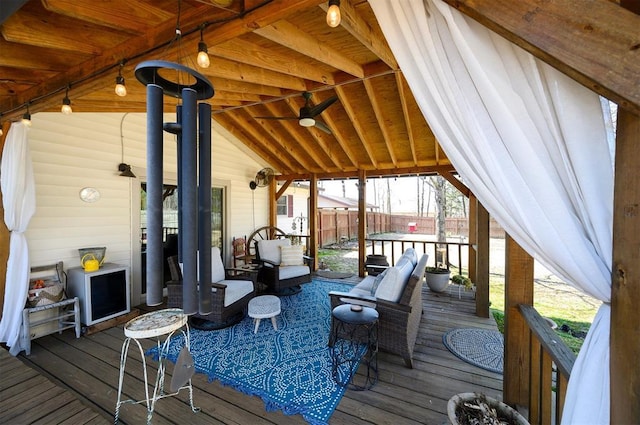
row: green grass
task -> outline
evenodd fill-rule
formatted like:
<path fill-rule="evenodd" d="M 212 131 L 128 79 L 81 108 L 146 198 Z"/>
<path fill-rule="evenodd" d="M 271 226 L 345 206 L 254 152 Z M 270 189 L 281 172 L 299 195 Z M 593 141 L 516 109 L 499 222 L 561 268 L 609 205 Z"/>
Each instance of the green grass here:
<path fill-rule="evenodd" d="M 567 285 L 561 284 L 547 280 L 540 280 L 534 286 L 534 306 L 541 315 L 551 319 L 559 325 L 556 332 L 559 336 L 576 355 L 579 351 L 585 339 L 570 335 L 572 334 L 559 330 L 564 324 L 568 325 L 572 331 L 588 331 L 599 306 L 599 303 Z M 504 332 L 504 280 L 502 276 L 492 275 L 490 279 L 490 295 L 491 311 L 498 325 L 499 331 Z"/>

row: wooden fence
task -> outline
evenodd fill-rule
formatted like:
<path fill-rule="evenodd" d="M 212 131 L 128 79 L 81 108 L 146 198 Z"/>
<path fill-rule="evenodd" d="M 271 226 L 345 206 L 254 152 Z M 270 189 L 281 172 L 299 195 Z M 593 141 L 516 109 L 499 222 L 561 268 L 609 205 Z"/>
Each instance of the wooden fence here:
<path fill-rule="evenodd" d="M 372 212 L 367 214 L 367 234 L 394 233 L 411 233 L 431 235 L 436 235 L 435 217 L 421 217 L 406 215 L 391 215 L 383 213 Z M 319 246 L 325 246 L 358 238 L 358 212 L 343 210 L 323 210 L 318 211 Z M 469 229 L 468 218 L 447 218 L 445 223 L 447 235 L 468 237 Z M 504 230 L 491 218 L 490 225 L 490 237 L 499 238 L 504 237 Z"/>

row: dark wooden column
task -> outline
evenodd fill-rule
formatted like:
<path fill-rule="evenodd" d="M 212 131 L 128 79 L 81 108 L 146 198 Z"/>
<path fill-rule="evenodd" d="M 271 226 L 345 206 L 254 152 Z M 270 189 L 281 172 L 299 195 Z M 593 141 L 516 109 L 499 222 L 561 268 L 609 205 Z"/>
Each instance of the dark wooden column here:
<path fill-rule="evenodd" d="M 0 191 L 0 218 L 0 243 L 0 317 L 2 316 L 4 301 L 4 297 L 6 285 L 6 279 L 7 263 L 9 255 L 10 239 L 10 233 L 4 221 L 4 210 L 2 202 L 2 194 Z M 3 134 L 0 138 L 0 159 L 2 158 L 2 154 L 6 139 L 11 125 L 11 121 L 5 121 L 2 125 Z"/>
<path fill-rule="evenodd" d="M 365 272 L 366 242 L 365 240 L 367 232 L 366 219 L 367 221 L 366 208 L 366 172 L 363 170 L 359 170 L 358 199 L 358 234 L 359 256 L 359 276 L 364 278 Z"/>
<path fill-rule="evenodd" d="M 533 305 L 534 295 L 533 287 L 534 269 L 534 259 L 520 247 L 510 236 L 506 234 L 505 247 L 505 330 L 504 336 L 505 348 L 505 358 L 503 386 L 503 399 L 507 404 L 524 406 L 528 407 L 529 403 L 530 343 L 530 334 L 528 326 L 518 309 L 518 304 Z"/>
<path fill-rule="evenodd" d="M 318 180 L 316 174 L 313 174 L 310 179 L 309 202 L 309 232 L 310 236 L 309 247 L 309 253 L 308 255 L 314 258 L 313 270 L 317 270 L 318 260 L 318 209 L 317 205 L 318 199 L 318 191 L 317 187 Z"/>
<path fill-rule="evenodd" d="M 611 424 L 636 423 L 640 420 L 640 352 L 640 314 L 638 313 L 640 304 L 640 172 L 640 117 L 622 109 L 618 109 L 614 199 L 612 294 L 611 329 L 610 346 Z"/>
<path fill-rule="evenodd" d="M 469 244 L 468 261 L 468 265 L 469 277 L 474 283 L 477 282 L 477 274 L 476 259 L 477 252 L 476 248 L 477 240 L 477 206 L 478 200 L 472 193 L 469 197 L 469 229 L 468 240 Z"/>
<path fill-rule="evenodd" d="M 477 204 L 477 233 L 476 276 L 476 315 L 480 317 L 489 317 L 489 254 L 490 248 L 489 244 L 490 240 L 489 235 L 489 213 L 479 201 Z"/>

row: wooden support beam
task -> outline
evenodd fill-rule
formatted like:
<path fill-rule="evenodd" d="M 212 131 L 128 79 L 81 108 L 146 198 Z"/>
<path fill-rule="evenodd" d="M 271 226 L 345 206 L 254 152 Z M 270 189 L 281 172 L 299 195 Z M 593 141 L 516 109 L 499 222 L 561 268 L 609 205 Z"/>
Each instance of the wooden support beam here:
<path fill-rule="evenodd" d="M 640 332 L 638 306 L 640 306 L 640 175 L 638 171 L 640 167 L 640 117 L 622 109 L 618 109 L 615 169 L 613 232 L 611 321 L 610 352 L 610 367 L 611 423 L 637 423 L 640 418 L 640 368 L 638 362 L 640 355 Z"/>
<path fill-rule="evenodd" d="M 286 190 L 290 185 L 293 181 L 292 179 L 289 179 L 284 181 L 281 188 L 276 192 L 275 197 L 276 201 L 283 195 Z"/>
<path fill-rule="evenodd" d="M 504 335 L 505 357 L 503 388 L 503 401 L 512 406 L 516 405 L 528 407 L 529 403 L 530 359 L 530 334 L 528 326 L 518 309 L 518 304 L 533 305 L 534 295 L 533 287 L 534 269 L 534 259 L 508 235 L 505 237 L 505 330 Z"/>
<path fill-rule="evenodd" d="M 315 174 L 310 178 L 309 203 L 308 209 L 309 211 L 309 232 L 310 236 L 309 247 L 309 251 L 308 255 L 314 258 L 314 262 L 312 266 L 312 270 L 317 270 L 318 260 L 318 180 Z"/>
<path fill-rule="evenodd" d="M 277 226 L 277 212 L 276 183 L 276 179 L 272 179 L 268 186 L 268 203 L 269 209 L 268 214 L 268 221 L 270 226 L 275 227 Z"/>
<path fill-rule="evenodd" d="M 476 278 L 476 315 L 480 317 L 489 317 L 489 253 L 490 249 L 489 224 L 489 213 L 478 201 L 477 208 L 477 246 L 476 265 L 477 269 Z"/>
<path fill-rule="evenodd" d="M 367 231 L 366 222 L 367 218 L 366 211 L 366 171 L 361 169 L 358 175 L 358 234 L 359 256 L 359 276 L 364 278 L 365 272 L 366 243 L 365 239 L 367 235 Z"/>
<path fill-rule="evenodd" d="M 477 282 L 477 248 L 476 250 L 477 242 L 477 208 L 478 200 L 472 193 L 469 199 L 469 248 L 468 257 L 469 277 L 474 283 Z"/>

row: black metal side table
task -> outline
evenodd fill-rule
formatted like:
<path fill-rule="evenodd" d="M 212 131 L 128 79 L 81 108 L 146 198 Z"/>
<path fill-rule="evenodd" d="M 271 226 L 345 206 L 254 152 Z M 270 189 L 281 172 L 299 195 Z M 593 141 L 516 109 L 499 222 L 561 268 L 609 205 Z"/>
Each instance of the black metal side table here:
<path fill-rule="evenodd" d="M 378 374 L 377 355 L 378 349 L 378 313 L 374 308 L 348 304 L 344 304 L 332 309 L 332 327 L 329 338 L 330 351 L 332 362 L 332 372 L 334 380 L 340 385 L 355 390 L 368 390 L 378 381 Z M 355 370 L 358 364 L 362 350 L 366 350 L 361 360 L 366 369 L 362 375 L 357 375 Z"/>

